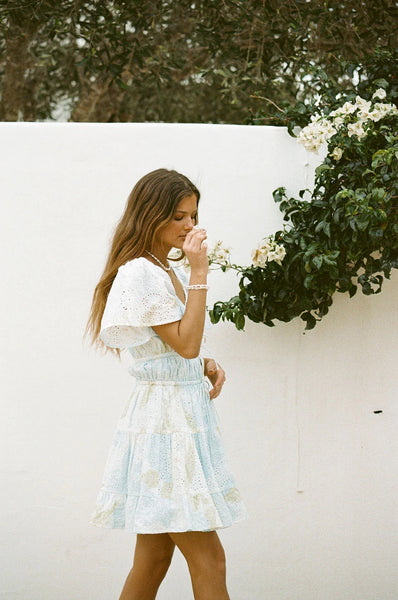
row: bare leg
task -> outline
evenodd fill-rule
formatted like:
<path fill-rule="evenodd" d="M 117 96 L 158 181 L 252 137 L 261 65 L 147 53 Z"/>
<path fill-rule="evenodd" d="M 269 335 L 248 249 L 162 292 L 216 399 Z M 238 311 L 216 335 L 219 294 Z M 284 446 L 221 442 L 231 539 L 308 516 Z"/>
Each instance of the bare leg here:
<path fill-rule="evenodd" d="M 191 577 L 194 596 L 195 600 L 230 600 L 227 590 L 226 583 L 226 573 L 225 554 L 221 543 L 215 531 L 206 532 L 194 531 L 195 532 L 169 533 L 169 536 L 182 552 L 187 561 Z"/>
<path fill-rule="evenodd" d="M 137 538 L 135 550 L 133 566 L 128 575 L 122 591 L 119 600 L 154 600 L 160 585 L 166 574 L 174 552 L 175 545 L 167 533 L 162 534 L 137 534 Z"/>

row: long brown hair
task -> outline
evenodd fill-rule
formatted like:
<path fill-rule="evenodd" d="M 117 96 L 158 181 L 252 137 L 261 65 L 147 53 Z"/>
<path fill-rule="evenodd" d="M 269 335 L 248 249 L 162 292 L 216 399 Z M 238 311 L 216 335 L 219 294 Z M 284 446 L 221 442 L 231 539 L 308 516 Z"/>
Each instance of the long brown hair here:
<path fill-rule="evenodd" d="M 112 352 L 120 358 L 120 349 L 106 347 L 99 337 L 101 322 L 108 295 L 119 268 L 131 259 L 143 256 L 146 250 L 152 251 L 154 241 L 159 230 L 171 220 L 178 204 L 184 197 L 195 194 L 199 203 L 200 192 L 188 178 L 174 170 L 169 170 L 161 168 L 153 171 L 145 175 L 137 182 L 129 196 L 122 216 L 115 228 L 110 250 L 103 273 L 94 291 L 90 313 L 84 335 L 91 333 L 91 344 L 95 344 L 99 348 Z"/>

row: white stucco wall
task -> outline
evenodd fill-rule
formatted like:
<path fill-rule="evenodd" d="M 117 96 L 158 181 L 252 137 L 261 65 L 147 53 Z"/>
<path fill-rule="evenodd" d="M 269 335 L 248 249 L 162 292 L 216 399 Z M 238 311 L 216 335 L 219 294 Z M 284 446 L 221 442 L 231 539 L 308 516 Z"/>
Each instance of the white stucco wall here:
<path fill-rule="evenodd" d="M 130 190 L 141 175 L 158 167 L 175 168 L 191 177 L 201 190 L 200 216 L 211 240 L 221 239 L 232 248 L 234 262 L 248 262 L 251 249 L 261 237 L 281 227 L 281 217 L 270 192 L 283 184 L 291 195 L 311 184 L 313 160 L 283 129 L 267 127 L 165 124 L 9 124 L 0 124 L 2 315 L 1 468 L 1 569 L 0 598 L 10 600 L 116 600 L 131 565 L 135 536 L 122 531 L 100 530 L 88 524 L 114 429 L 132 386 L 127 356 L 120 365 L 114 357 L 97 354 L 81 341 L 93 291 L 103 267 L 112 229 L 122 212 Z M 228 380 L 217 404 L 230 461 L 251 518 L 219 533 L 227 553 L 230 600 L 395 600 L 398 596 L 397 563 L 397 389 L 398 279 L 396 271 L 377 297 L 337 295 L 329 315 L 312 331 L 305 334 L 301 320 L 271 328 L 249 322 L 243 334 L 227 323 L 214 326 L 209 343 L 227 372 Z M 189 600 L 192 596 L 187 568 L 178 550 L 159 593 L 158 600 Z M 232 295 L 237 287 L 233 274 L 211 273 L 209 303 Z"/>

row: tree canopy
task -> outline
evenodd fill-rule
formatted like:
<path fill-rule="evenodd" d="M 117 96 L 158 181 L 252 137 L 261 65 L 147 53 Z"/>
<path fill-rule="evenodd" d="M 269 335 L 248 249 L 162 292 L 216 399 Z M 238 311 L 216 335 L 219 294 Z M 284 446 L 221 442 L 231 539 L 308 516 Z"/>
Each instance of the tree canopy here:
<path fill-rule="evenodd" d="M 55 0 L 3 0 L 0 4 L 0 56 L 1 86 L 0 119 L 4 121 L 59 120 L 109 122 L 154 121 L 169 122 L 236 123 L 254 122 L 261 104 L 263 118 L 274 112 L 273 104 L 304 102 L 311 92 L 311 86 L 302 86 L 312 68 L 320 66 L 337 79 L 350 82 L 354 73 L 342 70 L 342 61 L 359 62 L 377 47 L 391 49 L 397 46 L 397 2 L 389 0 L 343 0 L 339 2 L 303 0 L 217 0 L 128 0 L 115 1 Z M 267 104 L 257 96 L 267 98 Z"/>

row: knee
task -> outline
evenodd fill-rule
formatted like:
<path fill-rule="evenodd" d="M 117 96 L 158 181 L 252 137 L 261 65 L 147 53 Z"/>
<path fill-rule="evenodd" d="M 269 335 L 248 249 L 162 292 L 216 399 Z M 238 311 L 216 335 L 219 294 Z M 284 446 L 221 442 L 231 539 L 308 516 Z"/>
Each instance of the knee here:
<path fill-rule="evenodd" d="M 213 557 L 212 562 L 212 564 L 217 573 L 224 574 L 225 574 L 226 570 L 226 561 L 225 554 L 223 550 L 221 550 Z"/>
<path fill-rule="evenodd" d="M 150 568 L 153 574 L 153 575 L 161 577 L 166 573 L 171 563 L 173 552 L 156 552 L 151 557 L 150 564 Z"/>
<path fill-rule="evenodd" d="M 156 579 L 161 578 L 166 574 L 171 562 L 174 548 L 172 547 L 165 548 L 159 547 L 147 547 L 142 544 L 137 546 L 134 558 L 133 568 L 134 568 L 146 573 L 148 577 L 154 578 Z"/>
<path fill-rule="evenodd" d="M 207 570 L 212 572 L 216 577 L 223 579 L 225 579 L 226 573 L 226 563 L 225 556 L 220 556 L 215 560 L 210 563 L 207 563 Z"/>
<path fill-rule="evenodd" d="M 224 577 L 226 572 L 226 561 L 225 554 L 222 548 L 220 548 L 215 551 L 198 555 L 191 559 L 190 564 L 190 568 L 197 571 L 204 573 L 205 572 L 210 574 L 211 573 L 213 577 L 218 576 Z"/>

